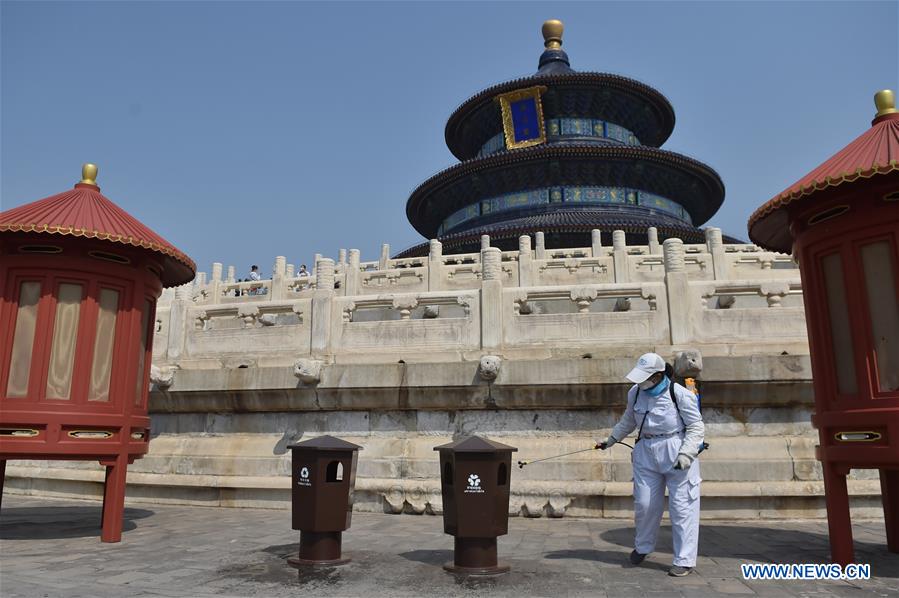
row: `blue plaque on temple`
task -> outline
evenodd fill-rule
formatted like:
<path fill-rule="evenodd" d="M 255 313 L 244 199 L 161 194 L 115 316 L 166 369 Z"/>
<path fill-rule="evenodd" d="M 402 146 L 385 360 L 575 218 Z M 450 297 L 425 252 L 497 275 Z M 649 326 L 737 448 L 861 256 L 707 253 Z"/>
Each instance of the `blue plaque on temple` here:
<path fill-rule="evenodd" d="M 541 94 L 546 90 L 546 86 L 535 86 L 498 95 L 495 99 L 499 102 L 501 109 L 506 150 L 517 149 L 545 143 L 546 139 L 546 134 L 541 101 Z"/>
<path fill-rule="evenodd" d="M 511 110 L 513 123 L 515 143 L 518 143 L 539 138 L 540 136 L 536 98 L 532 97 L 528 97 L 511 103 Z"/>

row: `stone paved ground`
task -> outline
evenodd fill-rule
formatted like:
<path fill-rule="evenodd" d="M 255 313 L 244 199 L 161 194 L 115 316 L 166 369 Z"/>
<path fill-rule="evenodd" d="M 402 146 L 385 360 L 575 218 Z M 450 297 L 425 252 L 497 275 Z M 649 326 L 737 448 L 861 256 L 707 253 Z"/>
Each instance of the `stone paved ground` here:
<path fill-rule="evenodd" d="M 704 523 L 701 532 L 700 559 L 695 574 L 679 580 L 665 575 L 670 556 L 670 527 L 663 528 L 659 551 L 638 568 L 625 566 L 633 531 L 629 523 L 617 520 L 539 519 L 511 518 L 509 535 L 499 539 L 500 556 L 512 567 L 512 573 L 492 578 L 463 578 L 445 573 L 440 565 L 452 558 L 452 537 L 443 534 L 441 518 L 431 516 L 355 514 L 352 529 L 344 535 L 344 553 L 354 561 L 343 567 L 303 572 L 287 567 L 286 558 L 296 552 L 299 533 L 291 530 L 289 511 L 165 506 L 128 507 L 122 544 L 99 543 L 100 508 L 97 502 L 61 501 L 6 495 L 0 517 L 0 595 L 7 597 L 27 596 L 417 596 L 622 596 L 629 597 L 731 595 L 796 596 L 899 596 L 899 555 L 886 553 L 882 521 L 859 522 L 855 525 L 857 560 L 872 564 L 873 578 L 868 581 L 808 581 L 748 582 L 739 577 L 740 562 L 827 562 L 826 524 L 822 522 L 788 522 Z"/>

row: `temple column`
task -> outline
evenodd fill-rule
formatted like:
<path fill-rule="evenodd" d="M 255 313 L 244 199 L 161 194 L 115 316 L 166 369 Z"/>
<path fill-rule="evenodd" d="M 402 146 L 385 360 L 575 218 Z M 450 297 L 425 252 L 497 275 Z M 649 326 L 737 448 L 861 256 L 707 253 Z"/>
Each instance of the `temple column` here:
<path fill-rule="evenodd" d="M 690 343 L 692 337 L 691 314 L 692 307 L 691 303 L 692 299 L 685 264 L 685 253 L 683 243 L 680 239 L 673 238 L 664 240 L 663 247 L 666 289 L 668 301 L 670 336 L 672 344 Z"/>
<path fill-rule="evenodd" d="M 658 238 L 658 232 L 656 227 L 650 227 L 647 229 L 648 245 L 650 255 L 659 255 L 662 253 Z"/>
<path fill-rule="evenodd" d="M 499 248 L 489 247 L 481 251 L 482 272 L 483 276 L 481 288 L 481 330 L 482 348 L 486 350 L 499 349 L 502 345 L 503 328 L 502 289 L 502 271 L 501 252 Z"/>
<path fill-rule="evenodd" d="M 837 466 L 829 462 L 822 463 L 825 489 L 825 496 L 832 561 L 844 567 L 854 561 L 854 552 L 846 474 L 839 470 Z"/>
<path fill-rule="evenodd" d="M 124 504 L 128 459 L 128 454 L 120 454 L 112 461 L 102 461 L 101 463 L 106 466 L 101 526 L 101 542 L 112 543 L 121 541 L 121 537 L 123 524 Z"/>
<path fill-rule="evenodd" d="M 527 235 L 523 235 L 519 237 L 519 255 L 518 264 L 519 286 L 524 287 L 530 286 L 534 284 L 533 279 L 533 261 L 531 249 L 531 238 Z"/>
<path fill-rule="evenodd" d="M 273 266 L 273 272 L 270 297 L 268 298 L 271 300 L 280 300 L 284 298 L 285 294 L 286 256 L 276 256 L 275 264 Z"/>
<path fill-rule="evenodd" d="M 212 263 L 211 277 L 210 302 L 216 304 L 221 302 L 222 292 L 221 288 L 222 282 L 223 264 L 218 262 Z"/>
<path fill-rule="evenodd" d="M 591 241 L 592 257 L 600 257 L 602 254 L 602 250 L 601 231 L 598 229 L 592 229 L 591 232 Z"/>
<path fill-rule="evenodd" d="M 348 264 L 346 268 L 345 279 L 345 295 L 350 296 L 358 294 L 360 275 L 360 251 L 357 249 L 350 249 L 348 256 Z"/>
<path fill-rule="evenodd" d="M 888 551 L 895 553 L 899 553 L 899 470 L 894 470 L 880 469 L 880 477 L 882 494 Z"/>
<path fill-rule="evenodd" d="M 721 229 L 719 228 L 710 227 L 705 230 L 705 235 L 707 248 L 712 257 L 715 280 L 727 280 L 728 274 L 725 253 L 725 249 Z"/>
<path fill-rule="evenodd" d="M 616 229 L 613 233 L 613 252 L 614 274 L 614 282 L 618 283 L 625 282 L 629 282 L 628 260 L 625 231 Z"/>
<path fill-rule="evenodd" d="M 334 273 L 334 260 L 329 258 L 322 258 L 317 262 L 316 277 L 316 289 L 313 293 L 312 304 L 311 351 L 313 355 L 320 355 L 329 353 L 331 344 L 331 328 L 335 278 Z"/>
<path fill-rule="evenodd" d="M 441 290 L 445 287 L 443 278 L 442 257 L 442 245 L 438 239 L 431 239 L 429 243 L 429 249 L 427 266 L 428 286 L 428 291 L 436 291 Z"/>
<path fill-rule="evenodd" d="M 193 304 L 192 299 L 192 283 L 187 283 L 176 288 L 174 298 L 170 304 L 169 315 L 168 334 L 165 359 L 169 361 L 176 361 L 181 358 L 183 354 L 188 327 L 194 324 L 188 320 L 188 311 Z"/>
<path fill-rule="evenodd" d="M 6 466 L 7 460 L 3 459 L 4 460 L 0 460 L 0 506 L 2 506 L 2 501 L 3 491 L 5 479 Z"/>

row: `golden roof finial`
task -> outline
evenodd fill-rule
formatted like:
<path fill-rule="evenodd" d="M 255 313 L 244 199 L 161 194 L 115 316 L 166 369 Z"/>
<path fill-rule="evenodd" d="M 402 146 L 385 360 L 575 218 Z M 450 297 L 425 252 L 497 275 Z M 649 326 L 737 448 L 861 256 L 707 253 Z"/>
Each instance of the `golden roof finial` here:
<path fill-rule="evenodd" d="M 562 42 L 562 37 L 564 26 L 560 20 L 552 19 L 544 22 L 542 29 L 542 34 L 544 38 L 544 45 L 547 50 L 557 50 L 561 48 Z"/>
<path fill-rule="evenodd" d="M 98 172 L 98 166 L 92 163 L 85 163 L 82 167 L 82 180 L 79 182 L 83 184 L 97 185 L 96 180 Z"/>
<path fill-rule="evenodd" d="M 876 93 L 874 97 L 875 105 L 878 110 L 875 118 L 888 114 L 896 113 L 897 111 L 895 104 L 895 95 L 893 91 L 888 89 L 884 89 Z"/>

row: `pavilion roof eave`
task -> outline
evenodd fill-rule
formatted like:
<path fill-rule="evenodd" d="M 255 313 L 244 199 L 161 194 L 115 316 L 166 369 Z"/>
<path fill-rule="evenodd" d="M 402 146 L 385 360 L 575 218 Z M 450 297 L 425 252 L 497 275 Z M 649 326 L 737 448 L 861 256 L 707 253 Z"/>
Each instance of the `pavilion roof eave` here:
<path fill-rule="evenodd" d="M 869 129 L 795 183 L 769 200 L 753 213 L 748 222 L 749 237 L 759 245 L 790 253 L 792 241 L 788 231 L 783 231 L 785 219 L 776 215 L 797 202 L 806 202 L 827 192 L 852 184 L 899 172 L 899 113 L 890 113 L 876 118 Z"/>
<path fill-rule="evenodd" d="M 195 263 L 185 254 L 103 195 L 95 184 L 78 183 L 74 189 L 10 209 L 0 213 L 0 232 L 44 234 L 87 238 L 141 249 L 158 254 L 163 258 L 163 269 L 162 278 L 164 286 L 176 286 L 192 280 L 196 271 Z"/>

